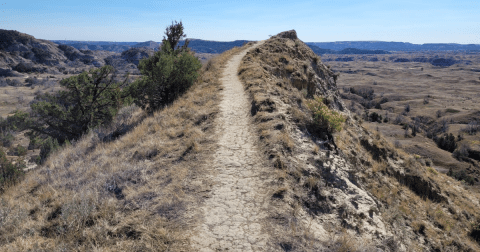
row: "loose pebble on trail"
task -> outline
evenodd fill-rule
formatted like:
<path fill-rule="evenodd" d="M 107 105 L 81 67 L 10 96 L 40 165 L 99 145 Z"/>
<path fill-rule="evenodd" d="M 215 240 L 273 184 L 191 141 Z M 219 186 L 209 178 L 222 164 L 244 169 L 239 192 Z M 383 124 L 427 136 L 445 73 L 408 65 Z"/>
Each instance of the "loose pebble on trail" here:
<path fill-rule="evenodd" d="M 211 167 L 212 180 L 214 184 L 210 193 L 210 197 L 206 200 L 202 208 L 203 218 L 192 239 L 195 251 L 272 251 L 268 247 L 269 236 L 265 231 L 264 226 L 269 204 L 268 183 L 272 181 L 262 156 L 258 151 L 254 143 L 256 138 L 250 122 L 250 104 L 243 86 L 238 77 L 238 68 L 242 59 L 248 51 L 252 50 L 264 42 L 259 42 L 234 56 L 227 64 L 221 81 L 223 86 L 219 117 L 217 119 L 217 129 L 219 133 L 219 147 L 215 154 Z"/>

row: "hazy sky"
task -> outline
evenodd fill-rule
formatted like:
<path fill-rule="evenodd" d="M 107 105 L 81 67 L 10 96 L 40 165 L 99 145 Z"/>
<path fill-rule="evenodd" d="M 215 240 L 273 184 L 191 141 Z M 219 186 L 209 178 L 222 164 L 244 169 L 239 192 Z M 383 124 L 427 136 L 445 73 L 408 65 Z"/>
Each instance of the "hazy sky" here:
<path fill-rule="evenodd" d="M 41 39 L 60 40 L 122 41 L 139 42 L 150 40 L 161 41 L 165 28 L 174 20 L 182 20 L 188 37 L 209 40 L 223 41 L 242 40 L 261 40 L 285 30 L 295 29 L 300 39 L 307 42 L 354 41 L 393 41 L 417 43 L 447 43 L 480 44 L 480 1 L 445 0 L 425 1 L 345 1 L 341 0 L 327 1 L 290 1 L 277 0 L 273 1 L 247 0 L 238 1 L 230 0 L 217 1 L 211 0 L 146 1 L 138 0 L 16 0 L 0 0 L 0 29 L 17 30 Z"/>

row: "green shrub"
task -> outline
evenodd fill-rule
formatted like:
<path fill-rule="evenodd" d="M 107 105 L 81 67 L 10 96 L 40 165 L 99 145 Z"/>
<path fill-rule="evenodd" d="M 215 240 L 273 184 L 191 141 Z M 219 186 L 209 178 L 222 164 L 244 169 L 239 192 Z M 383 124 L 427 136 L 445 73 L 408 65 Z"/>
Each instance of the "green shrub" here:
<path fill-rule="evenodd" d="M 342 125 L 345 121 L 345 119 L 342 115 L 335 111 L 331 110 L 323 103 L 323 99 L 320 97 L 316 97 L 316 98 L 306 103 L 308 107 L 312 113 L 313 120 L 316 126 L 321 129 L 329 132 L 330 133 L 341 131 Z"/>
<path fill-rule="evenodd" d="M 50 56 L 50 54 L 49 52 L 45 50 L 40 48 L 35 48 L 35 47 L 31 49 L 35 56 L 35 57 L 39 63 L 45 63 Z"/>
<path fill-rule="evenodd" d="M 450 168 L 448 173 L 446 174 L 449 176 L 453 177 L 458 180 L 460 181 L 464 181 L 466 183 L 470 185 L 474 185 L 475 181 L 474 177 L 471 176 L 467 174 L 465 170 L 462 170 L 458 172 L 453 172 L 451 168 Z"/>
<path fill-rule="evenodd" d="M 376 122 L 381 123 L 382 121 L 382 116 L 375 112 L 374 112 L 369 115 L 371 123 L 372 122 Z"/>
<path fill-rule="evenodd" d="M 23 111 L 17 110 L 16 110 L 11 113 L 15 113 L 12 115 L 7 117 L 6 119 L 0 118 L 0 131 L 6 131 L 10 130 L 15 131 L 22 131 L 29 128 L 31 124 L 31 120 L 29 117 L 29 113 Z"/>
<path fill-rule="evenodd" d="M 40 153 L 38 158 L 36 162 L 38 163 L 36 164 L 43 164 L 50 155 L 54 152 L 60 148 L 60 146 L 57 140 L 58 139 L 56 139 L 49 137 L 43 143 L 40 148 Z"/>
<path fill-rule="evenodd" d="M 77 139 L 89 129 L 103 124 L 107 124 L 111 122 L 117 112 L 118 108 L 125 102 L 126 94 L 121 90 L 127 81 L 128 75 L 123 83 L 119 83 L 115 82 L 114 68 L 110 66 L 105 66 L 99 69 L 92 69 L 88 72 L 83 72 L 80 74 L 63 80 L 59 83 L 64 89 L 54 94 L 48 93 L 37 95 L 31 105 L 32 115 L 35 120 L 31 127 L 35 132 L 53 137 L 62 143 L 66 140 Z M 110 78 L 107 77 L 112 74 Z"/>
<path fill-rule="evenodd" d="M 30 140 L 29 144 L 27 148 L 28 150 L 32 150 L 37 149 L 41 147 L 42 142 L 39 137 L 34 135 L 30 135 Z"/>
<path fill-rule="evenodd" d="M 469 235 L 471 237 L 475 240 L 475 241 L 480 242 L 480 220 L 476 220 L 472 225 Z"/>
<path fill-rule="evenodd" d="M 17 145 L 17 146 L 14 150 L 16 156 L 25 156 L 27 153 L 27 149 L 24 147 L 20 145 Z"/>
<path fill-rule="evenodd" d="M 20 159 L 19 158 L 15 164 L 14 164 L 8 160 L 5 152 L 0 148 L 0 192 L 4 191 L 8 186 L 14 185 L 20 181 L 24 174 L 23 169 L 26 167 L 24 162 Z"/>
<path fill-rule="evenodd" d="M 188 39 L 181 48 L 175 48 L 180 38 L 184 37 L 182 22 L 168 27 L 166 32 L 167 38 L 164 38 L 161 48 L 151 57 L 141 60 L 138 67 L 143 76 L 130 85 L 128 91 L 134 98 L 137 105 L 150 113 L 166 105 L 171 103 L 179 96 L 185 92 L 194 83 L 198 76 L 198 71 L 202 65 L 201 63 L 187 47 Z"/>
<path fill-rule="evenodd" d="M 351 93 L 356 94 L 362 97 L 367 100 L 371 100 L 374 99 L 375 95 L 374 93 L 374 89 L 370 87 L 351 87 L 350 90 Z"/>
<path fill-rule="evenodd" d="M 445 112 L 448 113 L 459 113 L 460 111 L 455 109 L 449 108 L 447 108 Z"/>
<path fill-rule="evenodd" d="M 0 141 L 2 146 L 7 148 L 12 146 L 14 138 L 14 136 L 10 133 L 12 132 L 0 132 Z"/>
<path fill-rule="evenodd" d="M 444 136 L 439 137 L 435 137 L 435 139 L 434 139 L 438 147 L 442 149 L 450 152 L 454 152 L 454 151 L 457 147 L 457 143 L 455 139 L 455 136 L 451 133 L 449 134 L 444 134 Z"/>

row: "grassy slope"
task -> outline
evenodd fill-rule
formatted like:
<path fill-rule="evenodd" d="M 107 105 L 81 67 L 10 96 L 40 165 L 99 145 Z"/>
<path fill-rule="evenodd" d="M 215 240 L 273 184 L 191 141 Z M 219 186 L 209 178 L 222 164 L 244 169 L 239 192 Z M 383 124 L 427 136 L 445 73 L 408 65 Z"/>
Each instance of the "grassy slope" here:
<path fill-rule="evenodd" d="M 218 111 L 220 69 L 239 48 L 235 48 L 213 59 L 205 65 L 200 78 L 190 91 L 168 107 L 145 119 L 140 110 L 131 107 L 126 113 L 129 125 L 139 124 L 130 131 L 116 140 L 108 142 L 100 141 L 97 133 L 90 133 L 73 145 L 65 148 L 50 158 L 45 165 L 28 173 L 24 181 L 0 195 L 0 250 L 5 251 L 142 251 L 188 250 L 188 238 L 185 234 L 195 221 L 195 216 L 186 215 L 189 209 L 200 201 L 208 181 L 203 184 L 191 184 L 191 179 L 201 174 L 203 165 L 207 163 L 216 143 L 214 119 Z M 101 131 L 108 133 L 108 128 Z"/>

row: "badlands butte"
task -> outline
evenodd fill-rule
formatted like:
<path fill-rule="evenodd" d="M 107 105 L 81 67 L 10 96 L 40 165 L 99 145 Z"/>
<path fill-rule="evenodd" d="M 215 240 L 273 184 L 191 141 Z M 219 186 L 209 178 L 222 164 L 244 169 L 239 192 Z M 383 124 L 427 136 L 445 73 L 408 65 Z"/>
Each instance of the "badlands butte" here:
<path fill-rule="evenodd" d="M 480 251 L 479 195 L 465 184 L 432 168 L 432 162 L 420 156 L 407 153 L 393 144 L 349 109 L 350 105 L 345 103 L 337 86 L 338 77 L 292 30 L 283 32 L 264 41 L 252 42 L 225 52 L 205 63 L 195 84 L 172 104 L 150 115 L 135 106 L 123 107 L 113 122 L 128 126 L 129 130 L 116 138 L 106 140 L 99 136 L 113 133 L 111 128 L 90 132 L 74 143 L 66 146 L 49 157 L 44 164 L 28 171 L 19 183 L 2 191 L 0 197 L 0 251 Z M 96 60 L 94 56 L 46 42 L 50 46 L 73 52 L 77 58 Z M 12 61 L 21 59 L 3 54 Z"/>

